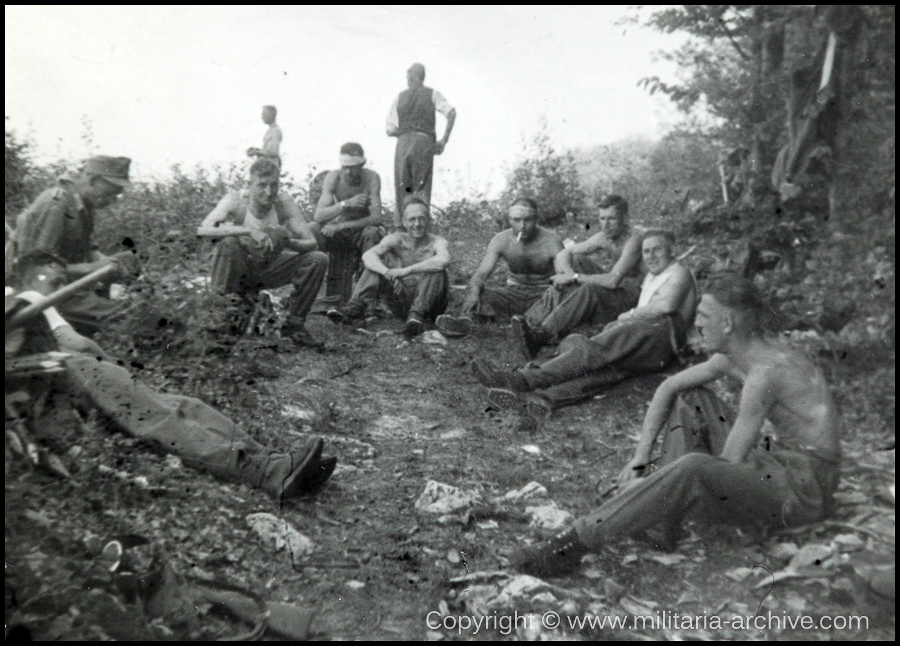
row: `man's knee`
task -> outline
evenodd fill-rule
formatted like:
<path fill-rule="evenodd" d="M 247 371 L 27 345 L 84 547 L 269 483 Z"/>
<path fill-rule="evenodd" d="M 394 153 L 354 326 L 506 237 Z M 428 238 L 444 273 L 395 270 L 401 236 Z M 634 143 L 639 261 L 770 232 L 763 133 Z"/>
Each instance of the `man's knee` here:
<path fill-rule="evenodd" d="M 312 251 L 307 254 L 309 264 L 315 271 L 323 271 L 327 270 L 328 264 L 328 256 L 326 253 L 319 251 Z"/>
<path fill-rule="evenodd" d="M 677 473 L 684 475 L 699 475 L 709 466 L 721 464 L 722 460 L 704 453 L 687 453 L 671 463 L 670 468 Z"/>
<path fill-rule="evenodd" d="M 379 226 L 366 226 L 361 233 L 361 244 L 364 249 L 367 249 L 377 244 L 381 238 L 381 232 Z"/>
<path fill-rule="evenodd" d="M 244 250 L 237 235 L 232 237 L 224 237 L 216 244 L 215 257 L 232 257 L 241 254 Z"/>

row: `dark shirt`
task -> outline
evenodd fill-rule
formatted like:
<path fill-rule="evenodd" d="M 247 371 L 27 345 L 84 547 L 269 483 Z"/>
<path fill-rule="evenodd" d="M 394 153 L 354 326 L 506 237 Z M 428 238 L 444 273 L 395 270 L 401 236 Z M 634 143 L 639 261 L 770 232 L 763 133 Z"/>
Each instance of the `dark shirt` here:
<path fill-rule="evenodd" d="M 94 224 L 94 213 L 83 202 L 70 183 L 62 180 L 58 185 L 42 192 L 38 197 L 17 219 L 17 246 L 19 255 L 37 249 L 48 251 L 58 256 L 70 264 L 75 263 L 90 262 L 93 251 L 97 248 L 92 239 Z"/>

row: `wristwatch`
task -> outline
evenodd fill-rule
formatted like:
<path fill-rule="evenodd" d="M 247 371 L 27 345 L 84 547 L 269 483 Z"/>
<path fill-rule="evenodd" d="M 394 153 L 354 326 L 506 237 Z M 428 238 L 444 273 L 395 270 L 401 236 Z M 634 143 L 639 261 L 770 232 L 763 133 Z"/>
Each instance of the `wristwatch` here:
<path fill-rule="evenodd" d="M 577 284 L 579 280 L 580 276 L 580 274 L 578 273 L 574 273 L 573 276 L 573 283 Z"/>

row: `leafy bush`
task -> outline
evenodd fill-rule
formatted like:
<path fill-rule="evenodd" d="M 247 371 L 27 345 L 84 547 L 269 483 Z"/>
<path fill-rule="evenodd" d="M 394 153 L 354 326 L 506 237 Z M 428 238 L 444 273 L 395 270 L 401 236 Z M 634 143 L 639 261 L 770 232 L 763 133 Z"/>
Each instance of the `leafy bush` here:
<path fill-rule="evenodd" d="M 501 197 L 501 203 L 506 206 L 519 197 L 530 197 L 538 203 L 540 209 L 539 220 L 542 224 L 554 225 L 565 220 L 567 212 L 584 213 L 587 209 L 587 197 L 581 186 L 574 156 L 569 152 L 563 155 L 557 154 L 550 141 L 545 120 L 532 139 L 525 144 L 522 158 L 508 176 L 506 188 Z"/>

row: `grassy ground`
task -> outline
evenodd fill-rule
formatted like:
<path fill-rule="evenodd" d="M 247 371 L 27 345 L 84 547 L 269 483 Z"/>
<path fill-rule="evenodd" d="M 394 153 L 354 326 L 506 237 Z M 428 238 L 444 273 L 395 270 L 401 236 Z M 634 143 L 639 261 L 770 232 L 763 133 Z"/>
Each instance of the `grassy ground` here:
<path fill-rule="evenodd" d="M 893 501 L 886 489 L 893 481 L 893 410 L 893 353 L 822 357 L 849 422 L 844 444 L 847 457 L 836 523 L 778 535 L 692 527 L 674 557 L 630 540 L 588 559 L 581 573 L 542 584 L 495 572 L 506 568 L 501 552 L 546 534 L 522 521 L 527 503 L 504 502 L 499 517 L 436 516 L 418 512 L 413 505 L 431 479 L 492 499 L 535 480 L 547 488 L 547 498 L 577 517 L 597 506 L 596 483 L 605 488 L 631 454 L 643 411 L 662 375 L 625 381 L 581 406 L 562 409 L 541 425 L 525 424 L 514 414 L 492 410 L 471 374 L 472 358 L 490 352 L 498 361 L 517 361 L 503 327 L 482 327 L 475 336 L 443 345 L 404 341 L 394 333 L 397 321 L 376 322 L 363 331 L 333 326 L 323 317 L 311 317 L 311 331 L 328 342 L 326 351 L 297 350 L 269 339 L 243 339 L 228 353 L 189 358 L 173 351 L 131 355 L 140 378 L 171 392 L 198 395 L 245 425 L 256 438 L 283 449 L 313 432 L 326 440 L 326 453 L 339 456 L 339 470 L 318 495 L 279 506 L 257 489 L 217 481 L 110 429 L 94 416 L 51 405 L 39 431 L 74 475 L 66 480 L 33 470 L 6 451 L 6 624 L 44 639 L 223 637 L 248 630 L 211 613 L 170 609 L 154 618 L 146 604 L 129 597 L 100 564 L 96 547 L 113 538 L 148 543 L 128 549 L 122 567 L 140 575 L 168 564 L 183 579 L 227 581 L 270 601 L 285 601 L 317 609 L 311 630 L 314 638 L 433 639 L 458 637 L 451 629 L 429 630 L 427 614 L 508 616 L 515 612 L 628 615 L 666 610 L 687 615 L 867 615 L 869 630 L 819 631 L 682 627 L 505 631 L 498 622 L 491 630 L 465 631 L 467 637 L 676 639 L 889 638 L 894 634 L 894 605 L 881 603 L 861 582 L 868 568 L 893 560 Z M 317 545 L 311 556 L 296 559 L 259 539 L 247 526 L 246 516 L 257 511 L 279 515 Z M 819 561 L 770 587 L 756 571 L 784 571 L 791 546 L 820 545 Z M 478 255 L 470 253 L 458 275 L 470 274 Z M 491 232 L 475 232 L 480 250 Z M 130 344 L 115 344 L 121 356 Z"/>

